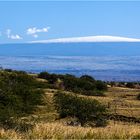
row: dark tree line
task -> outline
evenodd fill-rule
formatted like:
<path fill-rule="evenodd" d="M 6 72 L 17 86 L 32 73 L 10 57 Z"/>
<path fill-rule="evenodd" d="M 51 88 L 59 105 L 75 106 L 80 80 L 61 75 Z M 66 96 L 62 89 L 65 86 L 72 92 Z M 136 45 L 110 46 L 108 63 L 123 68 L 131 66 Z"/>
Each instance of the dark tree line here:
<path fill-rule="evenodd" d="M 49 84 L 52 84 L 58 88 L 77 93 L 86 95 L 90 96 L 94 95 L 99 96 L 103 96 L 104 94 L 103 92 L 107 90 L 107 86 L 106 83 L 98 80 L 96 80 L 90 76 L 86 75 L 84 75 L 79 78 L 72 75 L 67 74 L 65 75 L 50 74 L 46 72 L 42 72 L 37 76 L 40 78 L 42 78 L 48 80 Z M 59 84 L 58 82 L 59 80 Z M 59 85 L 61 86 L 58 86 Z"/>

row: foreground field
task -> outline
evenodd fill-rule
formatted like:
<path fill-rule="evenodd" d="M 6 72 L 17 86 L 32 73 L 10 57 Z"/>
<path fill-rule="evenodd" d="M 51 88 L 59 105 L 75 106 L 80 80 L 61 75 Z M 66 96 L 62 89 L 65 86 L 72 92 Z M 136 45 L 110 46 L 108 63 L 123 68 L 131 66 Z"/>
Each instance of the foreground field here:
<path fill-rule="evenodd" d="M 116 124 L 111 124 L 104 128 L 98 128 L 84 127 L 80 127 L 74 126 L 76 127 L 70 126 L 66 126 L 60 123 L 39 123 L 34 126 L 33 130 L 31 130 L 25 133 L 18 132 L 14 130 L 7 130 L 1 129 L 0 132 L 0 138 L 3 139 L 140 139 L 140 126 L 134 124 L 132 125 Z"/>
<path fill-rule="evenodd" d="M 45 90 L 45 94 L 44 99 L 47 103 L 43 106 L 38 106 L 38 108 L 34 114 L 27 118 L 22 118 L 24 122 L 29 122 L 34 124 L 33 128 L 28 130 L 24 132 L 16 131 L 16 129 L 7 130 L 1 129 L 0 130 L 0 138 L 1 138 L 8 139 L 6 138 L 15 139 L 94 139 L 140 139 L 140 125 L 139 123 L 135 123 L 132 121 L 114 120 L 110 120 L 108 125 L 105 127 L 91 127 L 71 126 L 67 124 L 74 119 L 72 118 L 58 119 L 58 115 L 53 105 L 53 94 L 58 90 L 50 89 L 43 89 Z M 140 103 L 136 98 L 136 96 L 139 92 L 139 90 L 130 89 L 126 88 L 114 87 L 113 88 L 109 88 L 108 92 L 106 92 L 106 97 L 86 97 L 85 95 L 85 98 L 95 98 L 103 103 L 108 105 L 110 102 L 112 107 L 111 106 L 112 113 L 119 114 L 121 114 L 125 116 L 132 116 L 136 118 L 139 118 L 140 110 Z M 128 109 L 132 110 L 130 112 L 125 110 L 130 110 Z M 115 106 L 116 104 L 115 109 L 114 108 L 114 104 Z"/>
<path fill-rule="evenodd" d="M 30 75 L 30 77 L 24 73 L 19 73 L 15 72 L 14 77 L 17 76 L 14 81 L 20 81 L 19 86 L 21 86 L 21 81 L 24 84 L 28 84 L 27 87 L 30 87 L 32 92 L 27 93 L 27 91 L 22 88 L 18 91 L 17 84 L 16 82 L 14 89 L 11 85 L 13 81 L 13 77 L 12 72 L 3 72 L 1 76 L 1 89 L 6 90 L 8 89 L 10 92 L 6 92 L 10 94 L 9 99 L 13 105 L 18 105 L 14 103 L 18 98 L 10 98 L 21 94 L 25 96 L 19 98 L 20 99 L 24 98 L 24 102 L 16 102 L 21 103 L 18 109 L 23 109 L 27 112 L 21 116 L 17 116 L 20 114 L 17 112 L 15 117 L 11 116 L 6 120 L 5 117 L 11 110 L 11 105 L 7 105 L 9 108 L 5 114 L 3 114 L 5 122 L 7 123 L 7 120 L 13 119 L 15 123 L 8 121 L 14 126 L 7 127 L 3 127 L 6 125 L 1 123 L 0 130 L 0 139 L 140 139 L 140 100 L 137 99 L 138 94 L 140 93 L 140 89 L 128 88 L 113 86 L 115 87 L 109 87 L 107 91 L 103 94 L 99 95 L 87 96 L 82 90 L 82 94 L 77 93 L 81 90 L 75 90 L 78 92 L 63 90 L 62 81 L 56 79 L 57 83 L 55 82 L 56 87 L 62 87 L 62 89 L 58 88 L 55 88 L 55 86 L 49 85 L 47 80 L 38 78 L 36 75 Z M 74 116 L 60 117 L 60 113 L 56 107 L 56 102 L 55 98 L 58 93 L 61 95 L 70 95 L 66 98 L 62 98 L 60 101 L 64 102 L 68 107 L 75 109 L 75 106 L 79 106 L 77 111 L 78 113 L 80 109 L 85 111 L 80 112 L 80 116 L 85 116 L 82 118 L 88 117 L 91 112 L 93 107 L 96 108 L 96 106 L 92 106 L 95 102 L 99 102 L 98 106 L 103 105 L 107 109 L 107 113 L 105 117 L 107 121 L 107 124 L 100 126 L 93 125 L 94 120 L 87 120 L 83 125 L 79 119 L 76 115 L 76 110 Z M 7 78 L 8 73 L 11 77 L 11 82 L 8 83 L 11 88 L 7 89 L 7 81 L 3 85 L 4 78 L 2 78 L 4 73 Z M 17 95 L 11 97 L 11 89 L 13 88 L 13 92 L 18 93 Z M 77 102 L 83 100 L 82 105 L 87 104 L 83 106 Z M 37 98 L 42 100 L 34 100 L 35 94 Z M 28 98 L 30 98 L 29 102 L 25 102 Z M 0 104 L 6 103 L 1 100 Z M 73 101 L 72 105 L 70 102 L 66 103 L 68 101 Z M 99 118 L 98 113 L 95 119 Z M 43 98 L 39 97 L 42 93 Z M 93 114 L 99 111 L 99 107 L 98 109 Z M 29 85 L 31 81 L 33 85 Z M 86 114 L 86 109 L 89 114 Z M 35 92 L 35 90 L 39 91 L 41 92 Z M 8 99 L 2 98 L 6 101 Z M 3 108 L 1 106 L 1 113 Z M 30 78 L 33 76 L 35 79 Z M 32 108 L 33 105 L 36 108 Z M 6 96 L 0 96 L 3 97 L 8 97 Z M 26 82 L 28 78 L 28 83 Z M 84 85 L 86 84 L 84 80 Z M 29 93 L 31 95 L 28 97 Z M 63 101 L 66 99 L 66 102 Z M 33 102 L 34 104 L 29 103 Z M 32 110 L 32 112 L 28 112 Z M 1 120 L 2 123 L 2 117 Z"/>

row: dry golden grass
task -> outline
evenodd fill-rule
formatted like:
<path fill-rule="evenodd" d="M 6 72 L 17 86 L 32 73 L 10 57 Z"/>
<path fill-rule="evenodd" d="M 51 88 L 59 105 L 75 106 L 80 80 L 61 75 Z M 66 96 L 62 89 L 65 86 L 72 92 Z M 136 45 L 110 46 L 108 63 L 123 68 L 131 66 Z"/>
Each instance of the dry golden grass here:
<path fill-rule="evenodd" d="M 137 138 L 135 139 L 140 139 L 140 126 L 136 125 L 128 125 L 130 124 L 124 125 L 120 123 L 114 124 L 112 123 L 106 127 L 98 128 L 84 127 L 76 126 L 78 127 L 68 126 L 64 126 L 63 124 L 59 123 L 39 123 L 35 125 L 33 129 L 25 133 L 20 133 L 13 130 L 8 130 L 0 129 L 0 139 L 41 139 L 132 139 Z"/>
<path fill-rule="evenodd" d="M 99 128 L 83 127 L 77 126 L 79 127 L 67 126 L 62 125 L 64 124 L 58 123 L 39 123 L 35 125 L 33 129 L 25 133 L 20 133 L 13 130 L 8 130 L 0 129 L 0 139 L 41 139 L 133 139 L 135 138 L 140 139 L 140 126 L 136 125 L 129 125 L 131 124 L 124 125 L 121 123 L 114 124 L 112 123 L 106 127 Z"/>
<path fill-rule="evenodd" d="M 19 140 L 24 138 L 25 137 L 21 134 L 13 130 L 8 130 L 0 129 L 0 139 L 10 139 Z"/>
<path fill-rule="evenodd" d="M 104 128 L 96 128 L 86 127 L 88 128 L 83 127 L 79 127 L 65 126 L 59 123 L 45 123 L 47 124 L 39 123 L 41 124 L 37 124 L 32 131 L 30 131 L 27 137 L 27 138 L 32 139 L 125 139 L 140 138 L 140 126 L 134 125 L 124 125 L 120 124 L 110 125 Z"/>
<path fill-rule="evenodd" d="M 140 118 L 140 101 L 136 98 L 138 94 L 139 92 L 140 94 L 140 89 L 134 89 L 118 87 L 110 87 L 106 93 L 104 94 L 107 96 L 103 97 L 93 96 L 92 98 L 91 96 L 85 98 L 90 98 L 95 99 L 102 103 L 103 104 L 104 104 L 110 107 L 109 110 L 109 112 L 114 113 L 115 111 L 115 115 L 117 113 L 119 115 L 124 115 L 124 116 Z"/>

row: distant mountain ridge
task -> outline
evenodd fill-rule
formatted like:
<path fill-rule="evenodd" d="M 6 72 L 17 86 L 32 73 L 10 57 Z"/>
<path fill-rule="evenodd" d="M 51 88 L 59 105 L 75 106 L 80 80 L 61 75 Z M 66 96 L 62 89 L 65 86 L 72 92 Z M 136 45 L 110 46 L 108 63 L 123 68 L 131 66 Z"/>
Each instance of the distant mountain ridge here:
<path fill-rule="evenodd" d="M 126 37 L 114 36 L 88 36 L 84 37 L 80 37 L 64 38 L 53 39 L 43 40 L 31 41 L 31 43 L 73 43 L 71 42 L 75 43 L 78 42 L 76 43 L 81 42 L 140 42 L 140 39 L 130 38 Z"/>

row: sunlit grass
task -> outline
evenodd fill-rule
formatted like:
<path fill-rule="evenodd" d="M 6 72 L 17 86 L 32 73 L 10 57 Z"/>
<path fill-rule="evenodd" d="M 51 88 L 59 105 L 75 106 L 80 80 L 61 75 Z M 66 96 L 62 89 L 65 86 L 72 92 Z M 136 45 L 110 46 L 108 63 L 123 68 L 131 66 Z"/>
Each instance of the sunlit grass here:
<path fill-rule="evenodd" d="M 139 139 L 140 137 L 140 126 L 136 125 L 124 125 L 120 123 L 116 124 L 111 124 L 106 127 L 98 128 L 85 127 L 81 127 L 65 126 L 60 123 L 39 123 L 35 125 L 33 129 L 25 133 L 20 133 L 13 130 L 8 130 L 0 129 L 0 138 L 3 139 L 131 139 L 135 138 Z"/>

